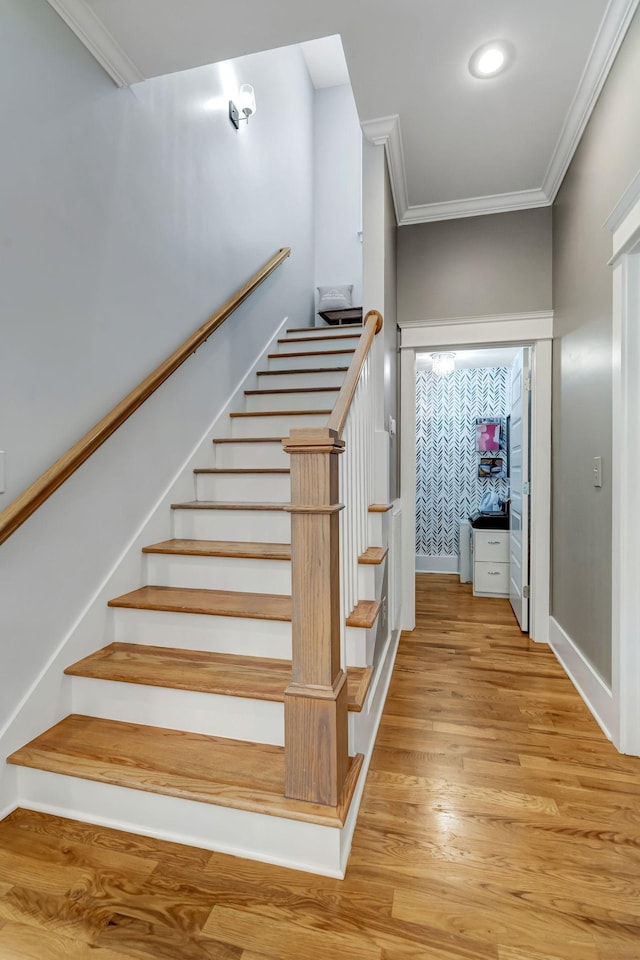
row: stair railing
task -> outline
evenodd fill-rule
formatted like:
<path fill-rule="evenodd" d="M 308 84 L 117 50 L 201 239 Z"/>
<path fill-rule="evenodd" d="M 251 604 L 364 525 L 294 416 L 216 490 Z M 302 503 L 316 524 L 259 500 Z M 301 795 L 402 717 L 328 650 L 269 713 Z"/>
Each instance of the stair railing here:
<path fill-rule="evenodd" d="M 32 484 L 0 513 L 0 545 L 6 540 L 139 408 L 212 334 L 291 253 L 291 248 L 286 247 L 281 249 L 271 258 L 161 364 L 156 368 L 104 417 Z"/>
<path fill-rule="evenodd" d="M 373 460 L 373 384 L 370 353 L 375 336 L 382 328 L 383 318 L 378 311 L 368 312 L 355 354 L 326 427 L 293 429 L 282 444 L 291 457 L 291 505 L 292 597 L 292 679 L 285 693 L 285 796 L 331 806 L 339 806 L 349 770 L 346 672 L 343 668 L 342 640 L 345 620 L 357 602 L 358 558 L 367 546 L 368 508 L 372 500 Z M 341 453 L 344 467 L 338 466 Z"/>

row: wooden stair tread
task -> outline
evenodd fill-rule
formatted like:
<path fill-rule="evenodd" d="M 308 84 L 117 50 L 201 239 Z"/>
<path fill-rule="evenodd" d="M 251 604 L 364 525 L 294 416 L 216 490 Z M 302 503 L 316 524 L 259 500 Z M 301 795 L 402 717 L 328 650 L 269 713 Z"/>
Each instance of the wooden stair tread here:
<path fill-rule="evenodd" d="M 344 823 L 362 765 L 362 754 L 352 759 L 341 805 L 336 808 L 284 798 L 284 750 L 279 746 L 227 739 L 168 729 L 113 721 L 72 714 L 11 755 L 8 763 L 159 794 L 340 828 Z"/>
<path fill-rule="evenodd" d="M 278 339 L 278 343 L 318 342 L 321 343 L 326 340 L 333 340 L 337 339 L 344 340 L 359 338 L 361 333 L 332 334 L 328 332 L 317 336 L 286 337 Z"/>
<path fill-rule="evenodd" d="M 349 349 L 345 350 L 333 349 L 335 350 L 315 351 L 303 351 L 275 353 L 268 354 L 268 359 L 298 357 L 306 357 L 315 356 L 319 357 L 343 354 L 354 354 L 356 349 Z M 289 371 L 277 371 L 280 372 L 291 372 Z"/>
<path fill-rule="evenodd" d="M 148 585 L 108 601 L 110 607 L 134 609 L 150 609 L 165 612 L 172 612 L 282 621 L 291 621 L 291 596 L 234 591 Z"/>
<path fill-rule="evenodd" d="M 190 501 L 186 502 L 171 504 L 171 509 L 176 510 L 177 509 L 194 510 L 200 509 L 205 510 L 245 510 L 268 511 L 285 511 L 291 504 L 287 502 L 264 502 L 212 501 Z"/>
<path fill-rule="evenodd" d="M 211 441 L 215 444 L 246 443 L 281 443 L 284 437 L 281 436 L 277 437 L 245 437 L 239 438 L 235 437 L 215 438 Z"/>
<path fill-rule="evenodd" d="M 142 553 L 154 554 L 238 558 L 247 559 L 291 560 L 291 547 L 289 543 L 271 543 L 209 540 L 181 539 L 172 539 L 143 547 Z"/>
<path fill-rule="evenodd" d="M 286 417 L 312 415 L 316 416 L 323 415 L 329 416 L 332 412 L 332 409 L 308 410 L 282 410 L 260 411 L 246 411 L 234 412 L 229 415 L 232 418 L 263 417 L 277 416 Z"/>
<path fill-rule="evenodd" d="M 358 559 L 359 563 L 367 565 L 378 565 L 382 563 L 388 552 L 388 547 L 369 547 Z"/>
<path fill-rule="evenodd" d="M 381 606 L 380 601 L 359 601 L 350 614 L 346 621 L 347 626 L 362 628 L 369 628 L 373 626 L 378 615 Z"/>
<path fill-rule="evenodd" d="M 291 664 L 290 660 L 252 657 L 202 651 L 195 651 L 126 643 L 112 643 L 67 668 L 64 673 L 72 676 L 153 686 L 284 703 L 285 690 L 291 680 Z M 348 688 L 348 710 L 359 713 L 365 701 L 372 675 L 372 668 L 349 668 L 347 672 Z"/>
<path fill-rule="evenodd" d="M 283 474 L 290 475 L 290 468 L 197 468 L 193 470 L 193 474 L 217 474 L 222 475 L 226 474 L 241 475 L 251 475 L 255 474 L 266 475 L 272 474 L 281 475 Z"/>
<path fill-rule="evenodd" d="M 329 331 L 333 328 L 329 325 L 325 327 L 287 328 L 287 333 L 304 333 L 313 330 L 318 330 Z M 362 323 L 350 323 L 334 327 L 335 330 L 339 330 L 347 328 L 349 329 L 362 329 L 363 325 Z"/>
<path fill-rule="evenodd" d="M 382 503 L 375 503 L 368 506 L 368 512 L 373 513 L 384 513 L 389 511 L 393 508 L 393 503 L 384 504 Z"/>
<path fill-rule="evenodd" d="M 281 370 L 274 370 L 258 371 L 257 376 L 268 376 L 294 374 L 335 373 L 338 372 L 347 372 L 349 368 L 347 367 L 319 367 L 317 368 L 304 368 Z M 281 356 L 281 354 L 276 354 L 273 356 Z"/>
<path fill-rule="evenodd" d="M 143 547 L 141 552 L 150 554 L 181 555 L 254 559 L 282 560 L 291 561 L 291 543 L 280 543 L 179 539 L 172 539 Z M 388 548 L 370 547 L 359 557 L 358 563 L 368 565 L 379 565 L 387 555 Z"/>
<path fill-rule="evenodd" d="M 112 599 L 107 604 L 112 607 L 132 609 L 149 609 L 158 611 L 270 620 L 291 622 L 291 597 L 286 595 L 181 587 L 149 585 Z M 346 621 L 348 627 L 370 628 L 377 618 L 380 607 L 380 601 L 364 600 L 356 605 Z"/>
<path fill-rule="evenodd" d="M 276 395 L 285 394 L 304 394 L 313 393 L 334 392 L 338 393 L 341 387 L 327 386 L 320 387 L 311 387 L 260 389 L 244 390 L 245 395 L 250 396 Z"/>

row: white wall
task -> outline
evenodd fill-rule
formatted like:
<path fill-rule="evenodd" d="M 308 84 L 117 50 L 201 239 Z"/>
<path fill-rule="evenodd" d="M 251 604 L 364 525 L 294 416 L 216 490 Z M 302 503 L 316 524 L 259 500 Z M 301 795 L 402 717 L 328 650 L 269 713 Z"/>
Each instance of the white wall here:
<path fill-rule="evenodd" d="M 358 234 L 362 227 L 362 134 L 351 87 L 344 85 L 315 90 L 315 285 L 353 284 L 353 305 L 362 305 L 362 244 Z"/>
<path fill-rule="evenodd" d="M 6 451 L 8 491 L 0 497 L 0 510 L 161 360 L 280 246 L 291 245 L 294 253 L 241 310 L 0 549 L 0 633 L 4 663 L 0 676 L 0 732 L 135 532 L 286 314 L 301 324 L 311 322 L 313 306 L 313 90 L 299 49 L 289 48 L 149 81 L 133 90 L 118 90 L 45 0 L 1 0 L 0 58 L 11 83 L 0 86 L 2 137 L 0 297 L 0 448 Z M 259 110 L 237 133 L 227 119 L 228 88 L 244 81 L 254 83 Z M 103 643 L 109 624 L 106 610 L 96 640 Z M 166 510 L 160 535 L 171 535 Z"/>

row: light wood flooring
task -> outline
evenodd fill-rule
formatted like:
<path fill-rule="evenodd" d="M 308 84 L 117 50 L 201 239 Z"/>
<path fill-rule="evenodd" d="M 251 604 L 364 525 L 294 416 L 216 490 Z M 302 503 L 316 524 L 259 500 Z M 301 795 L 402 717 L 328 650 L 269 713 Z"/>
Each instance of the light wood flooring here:
<path fill-rule="evenodd" d="M 346 880 L 335 881 L 19 810 L 0 824 L 0 960 L 288 960 L 338 958 L 358 960 L 640 960 L 640 760 L 619 755 L 601 733 L 548 649 L 530 644 L 519 631 L 506 601 L 474 598 L 454 577 L 418 576 L 418 628 L 403 637 L 366 789 Z"/>

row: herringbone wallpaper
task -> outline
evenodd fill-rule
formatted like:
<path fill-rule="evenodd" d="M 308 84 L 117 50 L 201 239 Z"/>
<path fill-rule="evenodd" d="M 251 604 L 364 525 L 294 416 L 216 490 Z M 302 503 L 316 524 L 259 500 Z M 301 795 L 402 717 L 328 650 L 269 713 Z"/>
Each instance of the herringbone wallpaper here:
<path fill-rule="evenodd" d="M 429 371 L 417 371 L 417 502 L 416 553 L 431 556 L 458 556 L 458 524 L 477 509 L 482 493 L 495 490 L 501 498 L 507 496 L 508 484 L 505 480 L 479 479 L 475 421 L 477 417 L 506 417 L 509 368 L 456 369 L 450 376 L 436 377 Z"/>

